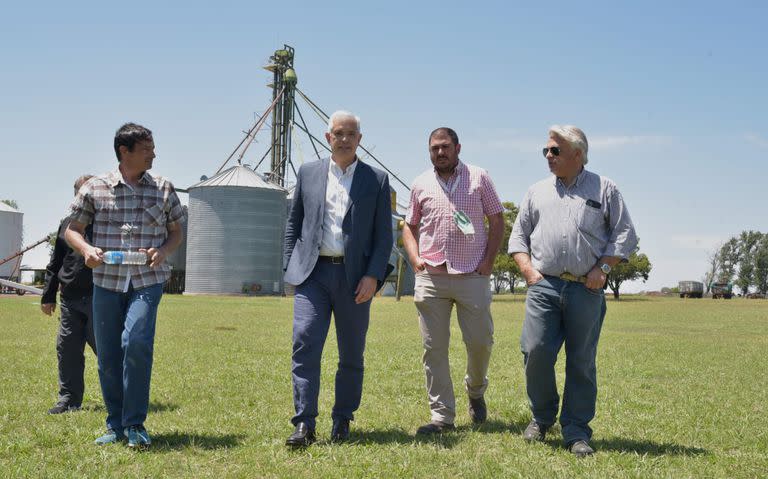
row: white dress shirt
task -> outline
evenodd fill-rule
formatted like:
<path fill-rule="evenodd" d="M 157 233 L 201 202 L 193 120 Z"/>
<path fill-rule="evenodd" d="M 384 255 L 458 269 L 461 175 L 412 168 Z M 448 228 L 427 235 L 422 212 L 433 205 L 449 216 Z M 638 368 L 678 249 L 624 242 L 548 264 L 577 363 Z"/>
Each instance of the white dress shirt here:
<path fill-rule="evenodd" d="M 342 230 L 342 223 L 349 204 L 349 195 L 355 169 L 358 163 L 357 159 L 347 167 L 344 173 L 331 157 L 329 163 L 328 178 L 326 190 L 324 215 L 323 220 L 323 232 L 320 252 L 320 256 L 344 256 L 344 249 Z"/>

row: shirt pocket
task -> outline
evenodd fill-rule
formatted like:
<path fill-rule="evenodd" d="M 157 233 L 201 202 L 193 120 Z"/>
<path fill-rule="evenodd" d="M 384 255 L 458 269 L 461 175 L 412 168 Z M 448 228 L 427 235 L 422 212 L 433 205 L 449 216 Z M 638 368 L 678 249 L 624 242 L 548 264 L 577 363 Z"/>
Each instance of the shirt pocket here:
<path fill-rule="evenodd" d="M 585 203 L 581 205 L 578 211 L 577 223 L 579 228 L 582 232 L 597 236 L 599 232 L 603 231 L 605 227 L 605 218 L 601 209 L 588 205 Z"/>
<path fill-rule="evenodd" d="M 164 228 L 167 220 L 167 216 L 161 205 L 156 203 L 151 203 L 143 205 L 143 224 L 153 228 Z"/>

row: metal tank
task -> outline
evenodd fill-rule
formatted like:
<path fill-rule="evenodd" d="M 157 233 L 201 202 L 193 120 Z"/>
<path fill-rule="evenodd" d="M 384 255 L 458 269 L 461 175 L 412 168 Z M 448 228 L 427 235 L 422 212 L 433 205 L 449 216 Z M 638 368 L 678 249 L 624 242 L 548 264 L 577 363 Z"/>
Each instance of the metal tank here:
<path fill-rule="evenodd" d="M 0 260 L 20 251 L 22 247 L 23 213 L 0 201 Z M 20 255 L 18 258 L 10 261 L 0 266 L 0 278 L 7 278 L 14 272 L 18 273 L 17 267 L 23 259 Z"/>
<path fill-rule="evenodd" d="M 189 188 L 188 231 L 186 255 L 186 275 L 185 294 L 244 294 L 267 295 L 282 294 L 283 286 L 282 252 L 286 217 L 286 189 L 267 182 L 251 169 L 238 164 Z"/>
<path fill-rule="evenodd" d="M 179 294 L 183 293 L 185 286 L 186 255 L 188 230 L 188 208 L 185 204 L 182 208 L 184 211 L 184 218 L 182 222 L 183 240 L 177 249 L 166 258 L 166 262 L 171 266 L 171 277 L 164 285 L 164 293 L 175 294 Z"/>

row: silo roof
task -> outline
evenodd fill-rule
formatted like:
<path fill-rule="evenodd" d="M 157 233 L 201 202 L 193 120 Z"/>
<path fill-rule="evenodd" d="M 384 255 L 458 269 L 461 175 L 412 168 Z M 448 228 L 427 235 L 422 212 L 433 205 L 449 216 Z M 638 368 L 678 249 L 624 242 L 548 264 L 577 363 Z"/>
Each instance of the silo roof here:
<path fill-rule="evenodd" d="M 21 213 L 20 211 L 3 202 L 0 202 L 0 211 L 12 212 L 17 213 Z"/>
<path fill-rule="evenodd" d="M 189 189 L 201 187 L 214 187 L 229 186 L 246 187 L 284 191 L 285 189 L 275 184 L 270 183 L 261 178 L 256 172 L 247 167 L 240 165 L 236 165 L 214 176 L 189 187 Z"/>

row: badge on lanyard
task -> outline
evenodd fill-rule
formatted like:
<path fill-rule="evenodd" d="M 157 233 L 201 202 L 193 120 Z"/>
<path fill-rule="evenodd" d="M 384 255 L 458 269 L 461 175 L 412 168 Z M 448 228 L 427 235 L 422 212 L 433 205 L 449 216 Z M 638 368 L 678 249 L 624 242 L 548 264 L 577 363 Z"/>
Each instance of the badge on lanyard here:
<path fill-rule="evenodd" d="M 459 210 L 454 210 L 453 217 L 454 221 L 459 229 L 465 236 L 469 236 L 474 235 L 475 231 L 473 224 L 471 220 L 464 212 Z"/>

